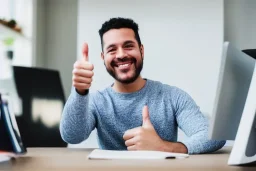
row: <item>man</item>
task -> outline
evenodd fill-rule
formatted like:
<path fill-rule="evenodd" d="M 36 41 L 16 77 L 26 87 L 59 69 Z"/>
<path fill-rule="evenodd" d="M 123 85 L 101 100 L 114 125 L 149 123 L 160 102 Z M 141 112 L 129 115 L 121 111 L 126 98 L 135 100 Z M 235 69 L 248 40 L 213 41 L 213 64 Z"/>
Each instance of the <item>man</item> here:
<path fill-rule="evenodd" d="M 88 44 L 84 45 L 83 52 L 84 58 L 78 61 L 74 64 L 73 77 L 73 88 L 70 96 L 64 108 L 60 126 L 62 138 L 68 143 L 75 144 L 86 140 L 94 128 L 97 128 L 99 145 L 102 149 L 119 150 L 152 150 L 194 154 L 195 153 L 204 153 L 216 151 L 225 145 L 225 141 L 214 141 L 208 140 L 208 121 L 202 114 L 192 98 L 185 92 L 176 87 L 169 86 L 156 81 L 142 78 L 140 74 L 143 67 L 144 53 L 144 48 L 141 42 L 138 32 L 138 26 L 133 20 L 124 18 L 113 18 L 104 23 L 99 31 L 102 49 L 101 58 L 103 59 L 106 69 L 115 80 L 113 84 L 105 89 L 94 93 L 89 93 L 89 89 L 92 83 L 93 71 L 94 66 L 88 62 Z M 179 126 L 189 138 L 182 142 L 177 142 L 177 129 Z"/>

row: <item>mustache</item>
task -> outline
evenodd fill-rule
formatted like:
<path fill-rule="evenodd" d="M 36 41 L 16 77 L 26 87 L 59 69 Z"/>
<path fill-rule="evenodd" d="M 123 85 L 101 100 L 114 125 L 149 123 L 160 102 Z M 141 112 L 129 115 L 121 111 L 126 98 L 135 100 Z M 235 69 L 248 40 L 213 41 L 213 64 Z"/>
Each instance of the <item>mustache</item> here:
<path fill-rule="evenodd" d="M 119 66 L 117 64 L 121 62 L 131 62 L 132 64 L 132 62 L 135 63 L 136 63 L 137 60 L 134 58 L 130 58 L 124 57 L 126 58 L 116 58 L 111 62 L 111 66 Z"/>

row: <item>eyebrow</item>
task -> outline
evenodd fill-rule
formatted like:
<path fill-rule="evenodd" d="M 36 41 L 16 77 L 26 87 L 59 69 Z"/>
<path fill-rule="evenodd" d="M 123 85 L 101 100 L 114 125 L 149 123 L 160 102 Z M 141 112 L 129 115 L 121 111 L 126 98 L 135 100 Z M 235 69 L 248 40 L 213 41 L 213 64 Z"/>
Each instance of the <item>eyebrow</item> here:
<path fill-rule="evenodd" d="M 135 44 L 135 42 L 131 40 L 128 40 L 123 43 L 124 45 L 129 44 Z M 107 49 L 117 46 L 114 44 L 109 44 L 111 45 L 107 46 L 106 50 L 109 50 Z"/>
<path fill-rule="evenodd" d="M 127 44 L 135 44 L 135 42 L 130 40 L 127 41 L 126 42 L 125 40 L 124 45 Z"/>
<path fill-rule="evenodd" d="M 117 46 L 115 44 L 111 44 L 105 49 L 108 50 L 110 48 Z"/>

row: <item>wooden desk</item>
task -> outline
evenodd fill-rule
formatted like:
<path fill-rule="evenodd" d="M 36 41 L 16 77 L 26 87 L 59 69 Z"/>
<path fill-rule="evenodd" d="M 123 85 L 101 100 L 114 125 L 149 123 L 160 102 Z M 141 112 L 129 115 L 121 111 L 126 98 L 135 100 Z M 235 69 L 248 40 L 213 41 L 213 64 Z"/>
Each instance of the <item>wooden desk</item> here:
<path fill-rule="evenodd" d="M 28 153 L 24 156 L 8 162 L 0 163 L 0 171 L 5 170 L 10 170 L 17 171 L 15 170 L 28 171 L 51 170 L 60 171 L 69 170 L 76 171 L 74 170 L 89 171 L 126 171 L 130 170 L 143 171 L 149 171 L 153 170 L 162 171 L 168 171 L 175 170 L 179 171 L 186 170 L 213 170 L 217 171 L 226 170 L 252 170 L 256 171 L 256 166 L 245 167 L 237 166 L 228 166 L 227 163 L 230 151 L 231 149 L 225 148 L 213 154 L 195 155 L 190 155 L 190 157 L 185 159 L 178 159 L 156 160 L 88 160 L 87 155 L 93 150 L 87 149 L 79 149 L 57 148 L 29 148 Z"/>

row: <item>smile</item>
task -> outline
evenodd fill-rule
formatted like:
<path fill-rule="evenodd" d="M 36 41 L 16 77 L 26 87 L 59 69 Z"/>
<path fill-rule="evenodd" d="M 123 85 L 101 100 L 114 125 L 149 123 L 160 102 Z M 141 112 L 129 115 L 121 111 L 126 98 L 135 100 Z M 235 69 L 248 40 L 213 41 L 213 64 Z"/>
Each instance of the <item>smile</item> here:
<path fill-rule="evenodd" d="M 129 69 L 132 64 L 134 63 L 132 62 L 123 62 L 121 63 L 116 63 L 116 66 L 118 69 L 125 70 Z"/>

